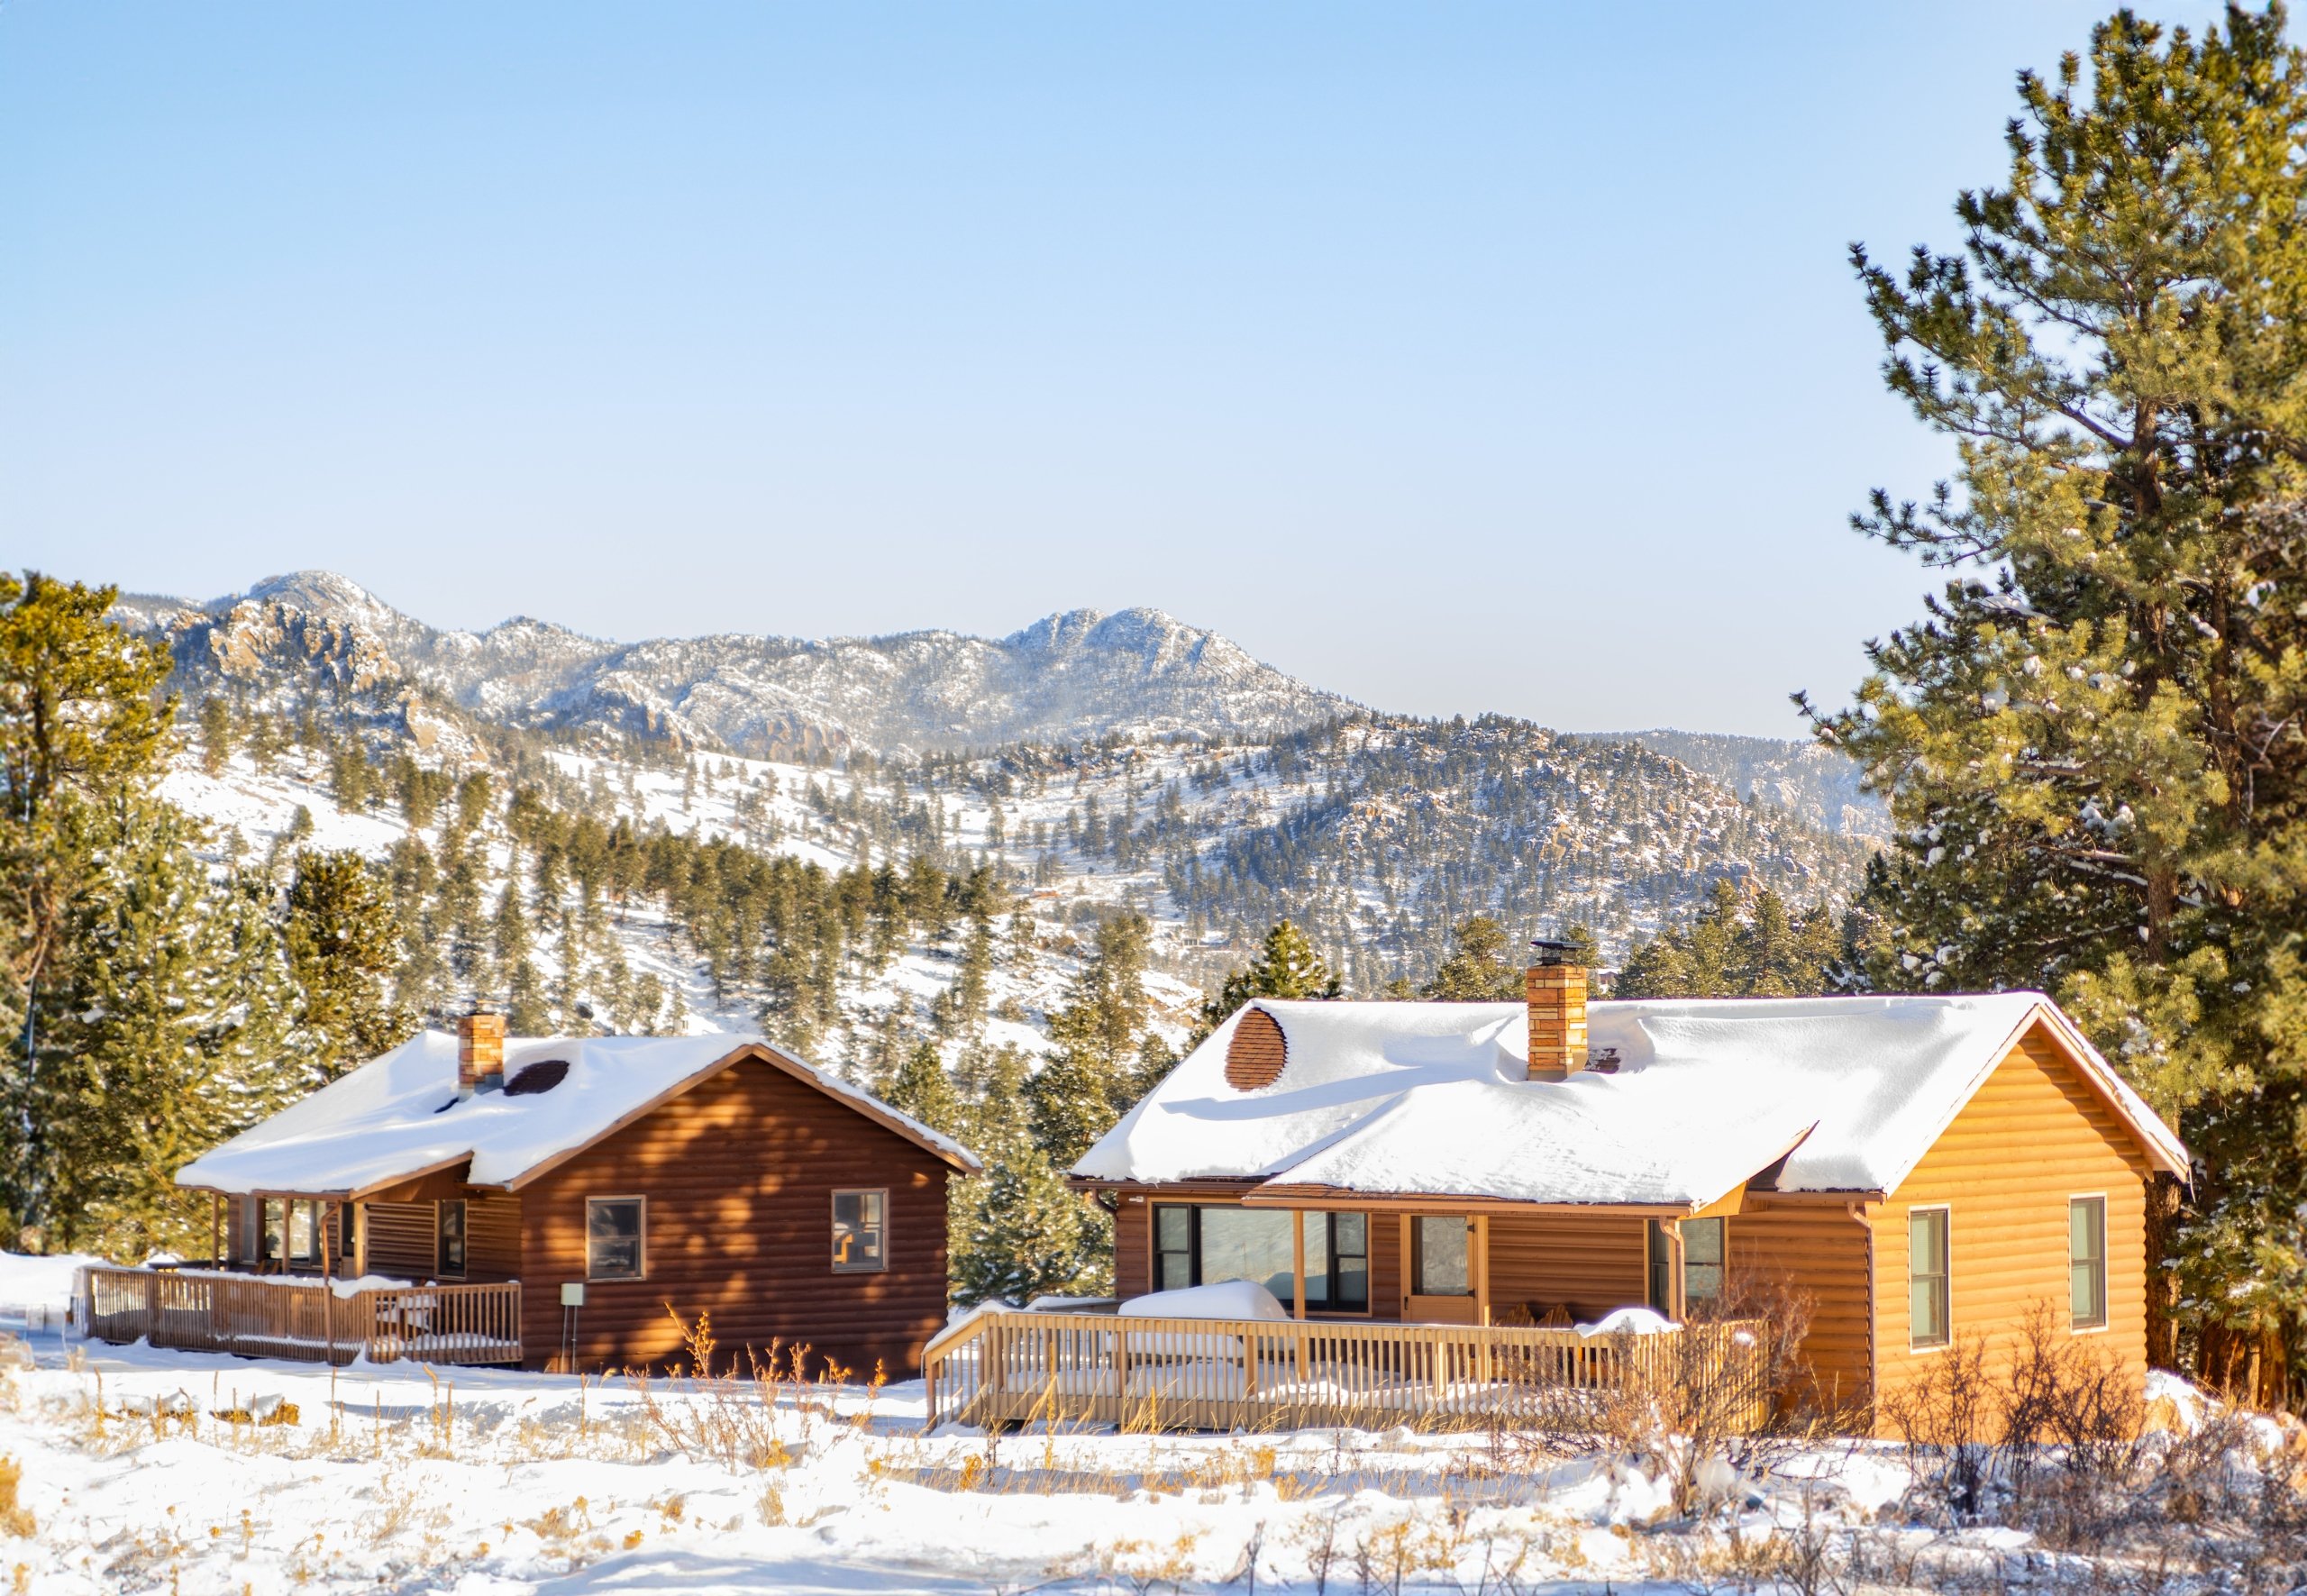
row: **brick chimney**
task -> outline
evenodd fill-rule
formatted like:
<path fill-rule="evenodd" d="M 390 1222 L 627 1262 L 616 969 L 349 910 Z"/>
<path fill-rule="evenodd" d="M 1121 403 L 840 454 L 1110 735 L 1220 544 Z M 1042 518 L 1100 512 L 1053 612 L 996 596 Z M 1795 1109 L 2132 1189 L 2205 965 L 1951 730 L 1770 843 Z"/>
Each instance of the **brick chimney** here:
<path fill-rule="evenodd" d="M 1585 1069 L 1588 1063 L 1587 1007 L 1587 971 L 1582 966 L 1564 962 L 1569 947 L 1542 941 L 1532 944 L 1537 951 L 1536 962 L 1525 972 L 1527 1030 L 1527 1078 L 1535 1081 L 1561 1081 Z"/>
<path fill-rule="evenodd" d="M 458 1018 L 459 1053 L 458 1097 L 469 1098 L 483 1087 L 485 1079 L 493 1077 L 502 1084 L 505 1029 L 505 1017 L 477 1001 L 472 1009 Z"/>

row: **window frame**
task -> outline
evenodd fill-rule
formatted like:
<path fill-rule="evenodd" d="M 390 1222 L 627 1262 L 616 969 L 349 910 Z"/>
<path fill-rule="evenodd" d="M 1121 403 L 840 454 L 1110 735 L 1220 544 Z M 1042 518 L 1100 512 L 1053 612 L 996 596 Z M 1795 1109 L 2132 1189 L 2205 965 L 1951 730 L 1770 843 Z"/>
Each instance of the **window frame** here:
<path fill-rule="evenodd" d="M 2070 1333 L 2088 1334 L 2104 1332 L 2110 1325 L 2108 1198 L 2103 1191 L 2069 1195 L 2067 1262 L 2068 1265 Z M 2074 1272 L 2080 1262 L 2074 1257 L 2074 1221 L 2077 1211 L 2087 1207 L 2096 1208 L 2096 1259 L 2086 1261 L 2095 1264 L 2096 1316 L 2087 1320 L 2074 1317 L 2073 1304 Z"/>
<path fill-rule="evenodd" d="M 649 1272 L 649 1202 L 646 1193 L 588 1195 L 585 1198 L 586 1283 L 620 1283 L 647 1280 Z M 636 1270 L 632 1273 L 601 1274 L 595 1271 L 591 1214 L 596 1204 L 627 1202 L 638 1205 L 638 1262 Z"/>
<path fill-rule="evenodd" d="M 440 1199 L 435 1205 L 435 1276 L 442 1280 L 460 1280 L 467 1278 L 470 1268 L 470 1208 L 467 1199 Z M 458 1211 L 456 1242 L 458 1255 L 454 1268 L 450 1267 L 448 1214 L 452 1208 Z"/>
<path fill-rule="evenodd" d="M 1667 1220 L 1649 1219 L 1645 1229 L 1646 1304 L 1661 1315 L 1673 1312 L 1669 1294 L 1669 1272 L 1678 1251 L 1682 1261 L 1681 1299 L 1683 1317 L 1689 1317 L 1693 1304 L 1719 1301 L 1729 1286 L 1729 1262 L 1728 1218 L 1723 1215 L 1685 1217 L 1677 1221 L 1680 1248 L 1668 1245 Z M 1720 1261 L 1711 1263 L 1693 1262 L 1690 1250 L 1691 1227 L 1715 1226 L 1720 1239 Z M 1712 1269 L 1718 1272 L 1714 1290 L 1703 1292 L 1691 1290 L 1691 1275 L 1693 1269 Z"/>
<path fill-rule="evenodd" d="M 1308 1318 L 1370 1318 L 1375 1312 L 1373 1247 L 1375 1230 L 1372 1216 L 1369 1210 L 1345 1208 L 1290 1210 L 1324 1222 L 1328 1267 L 1326 1282 L 1330 1300 L 1318 1306 L 1309 1291 L 1306 1309 Z M 1204 1283 L 1200 1213 L 1205 1209 L 1239 1210 L 1245 1205 L 1188 1201 L 1151 1203 L 1148 1229 L 1149 1290 L 1190 1289 Z M 1339 1307 L 1336 1301 L 1340 1256 L 1357 1258 L 1363 1264 L 1364 1300 L 1359 1306 Z M 1341 1255 L 1336 1245 L 1336 1219 L 1351 1216 L 1363 1219 L 1363 1251 Z M 1182 1251 L 1163 1245 L 1162 1224 L 1163 1213 L 1180 1213 L 1186 1217 L 1186 1246 Z M 1187 1259 L 1187 1281 L 1185 1288 L 1173 1288 L 1164 1284 L 1163 1258 L 1181 1255 Z"/>
<path fill-rule="evenodd" d="M 1907 1301 L 1909 1324 L 1908 1350 L 1917 1354 L 1943 1351 L 1953 1344 L 1952 1249 L 1952 1203 L 1943 1202 L 1912 1205 L 1906 1209 L 1907 1238 Z M 1918 1276 L 1914 1248 L 1915 1221 L 1919 1216 L 1937 1215 L 1939 1222 L 1940 1269 L 1935 1273 Z M 1943 1322 L 1935 1339 L 1919 1338 L 1912 1309 L 1914 1288 L 1918 1279 L 1938 1281 L 1937 1307 Z"/>
<path fill-rule="evenodd" d="M 1472 1218 L 1464 1214 L 1420 1214 L 1413 1215 L 1411 1228 L 1412 1250 L 1409 1275 L 1412 1289 L 1409 1294 L 1415 1297 L 1474 1299 L 1479 1295 L 1477 1288 L 1479 1273 Z M 1464 1289 L 1460 1291 L 1433 1291 L 1426 1289 L 1426 1226 L 1434 1221 L 1454 1221 L 1464 1228 Z"/>
<path fill-rule="evenodd" d="M 1318 1212 L 1325 1219 L 1328 1299 L 1321 1309 L 1326 1317 L 1368 1318 L 1373 1314 L 1375 1302 L 1373 1254 L 1375 1227 L 1372 1215 L 1367 1210 L 1336 1209 L 1333 1210 L 1307 1210 L 1309 1217 Z M 1360 1307 L 1338 1307 L 1337 1290 L 1341 1274 L 1340 1257 L 1357 1257 L 1362 1264 L 1364 1297 Z M 1348 1217 L 1359 1217 L 1363 1222 L 1363 1243 L 1360 1254 L 1341 1254 L 1337 1245 L 1337 1220 Z M 1309 1317 L 1316 1311 L 1310 1300 L 1307 1307 Z"/>
<path fill-rule="evenodd" d="M 872 1188 L 837 1188 L 831 1190 L 829 1200 L 829 1265 L 833 1272 L 845 1274 L 885 1273 L 889 1271 L 890 1218 L 888 1187 Z M 875 1259 L 869 1263 L 844 1263 L 840 1261 L 839 1203 L 843 1197 L 868 1197 L 876 1199 L 878 1218 L 869 1227 L 861 1220 L 858 1229 L 871 1228 L 880 1233 Z"/>

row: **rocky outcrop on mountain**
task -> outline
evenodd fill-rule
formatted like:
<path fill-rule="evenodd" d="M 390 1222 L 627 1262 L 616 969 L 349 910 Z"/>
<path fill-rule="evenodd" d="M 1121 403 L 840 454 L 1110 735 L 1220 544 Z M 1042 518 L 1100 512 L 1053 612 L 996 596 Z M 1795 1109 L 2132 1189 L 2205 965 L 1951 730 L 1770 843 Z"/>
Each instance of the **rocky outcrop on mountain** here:
<path fill-rule="evenodd" d="M 951 751 L 1028 741 L 1081 742 L 1115 734 L 1144 740 L 1178 734 L 1215 738 L 1272 737 L 1351 710 L 1354 706 L 1256 661 L 1231 641 L 1152 609 L 1068 611 L 997 641 L 942 631 L 817 641 L 739 634 L 615 643 L 521 616 L 479 633 L 432 629 L 333 572 L 298 572 L 206 604 L 142 596 L 123 597 L 114 613 L 130 625 L 165 636 L 187 679 L 258 683 L 275 674 L 360 694 L 402 684 L 422 688 L 484 718 L 526 727 L 592 728 L 773 759 L 851 745 L 880 750 Z"/>
<path fill-rule="evenodd" d="M 1846 757 L 1812 742 L 1657 729 L 1591 737 L 1590 742 L 1632 742 L 1661 753 L 1720 782 L 1736 793 L 1801 817 L 1820 830 L 1875 842 L 1888 841 L 1891 832 L 1888 810 L 1881 798 L 1862 789 L 1858 768 Z"/>

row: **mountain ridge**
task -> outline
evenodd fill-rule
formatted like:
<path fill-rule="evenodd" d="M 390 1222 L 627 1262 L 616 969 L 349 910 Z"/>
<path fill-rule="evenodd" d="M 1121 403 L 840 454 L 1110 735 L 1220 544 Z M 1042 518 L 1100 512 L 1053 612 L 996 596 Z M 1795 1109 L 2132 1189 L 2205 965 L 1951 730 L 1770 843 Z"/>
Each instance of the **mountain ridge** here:
<path fill-rule="evenodd" d="M 734 633 L 617 643 L 521 614 L 480 632 L 432 628 L 337 573 L 315 570 L 269 578 L 243 592 L 201 602 L 148 593 L 123 595 L 114 611 L 128 625 L 165 638 L 188 677 L 252 679 L 269 669 L 290 669 L 360 692 L 406 680 L 472 711 L 528 727 L 593 726 L 766 759 L 851 746 L 882 752 L 950 752 L 1027 741 L 1092 741 L 1106 735 L 1272 736 L 1362 707 L 1255 660 L 1230 639 L 1150 607 L 1055 611 L 998 640 L 938 628 L 862 637 L 807 638 Z"/>

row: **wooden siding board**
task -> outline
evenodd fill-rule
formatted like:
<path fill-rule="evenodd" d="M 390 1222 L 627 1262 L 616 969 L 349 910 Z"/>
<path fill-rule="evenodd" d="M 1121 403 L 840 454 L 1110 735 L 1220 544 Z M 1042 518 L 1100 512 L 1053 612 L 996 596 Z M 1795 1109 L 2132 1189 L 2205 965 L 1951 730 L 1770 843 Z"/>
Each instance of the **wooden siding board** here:
<path fill-rule="evenodd" d="M 429 1202 L 364 1203 L 368 1239 L 368 1266 L 370 1272 L 423 1281 L 433 1277 L 436 1257 L 436 1219 L 434 1205 Z"/>
<path fill-rule="evenodd" d="M 585 1199 L 637 1194 L 647 1196 L 645 1279 L 588 1282 L 573 1359 L 580 1369 L 665 1363 L 680 1356 L 678 1318 L 709 1315 L 722 1359 L 743 1359 L 743 1348 L 811 1346 L 813 1374 L 830 1358 L 865 1378 L 878 1361 L 894 1380 L 915 1373 L 922 1347 L 944 1323 L 947 1299 L 946 1213 L 948 1165 L 934 1154 L 766 1062 L 746 1060 L 679 1096 L 522 1189 L 524 1342 L 534 1363 L 560 1352 L 562 1282 L 585 1281 Z M 835 1273 L 831 1267 L 831 1199 L 834 1189 L 887 1190 L 889 1269 L 876 1273 Z"/>
<path fill-rule="evenodd" d="M 1868 1208 L 1874 1245 L 1877 1374 L 1883 1395 L 1909 1387 L 1926 1372 L 1936 1352 L 1909 1346 L 1908 1212 L 1917 1207 L 1944 1206 L 1949 1209 L 1950 1299 L 1955 1336 L 1984 1337 L 1992 1360 L 2008 1360 L 2036 1303 L 2047 1303 L 2059 1335 L 2075 1334 L 2139 1380 L 2146 1371 L 2147 1160 L 2124 1125 L 2079 1075 L 2060 1047 L 2038 1027 L 2022 1037 L 1897 1190 Z M 2104 1330 L 2068 1330 L 2067 1219 L 2071 1197 L 2102 1194 L 2107 1199 L 2108 1323 Z"/>
<path fill-rule="evenodd" d="M 1495 1214 L 1489 1220 L 1491 1299 L 1493 1315 L 1516 1305 L 1525 1308 L 1536 1321 L 1555 1307 L 1566 1308 L 1575 1321 L 1592 1323 L 1618 1308 L 1643 1303 L 1646 1297 L 1646 1221 L 1639 1217 L 1600 1213 L 1591 1217 L 1520 1216 Z"/>
<path fill-rule="evenodd" d="M 1863 1214 L 1854 1214 L 1849 1207 L 1807 1203 L 1774 1205 L 1760 1195 L 1726 1225 L 1730 1272 L 1765 1291 L 1783 1290 L 1801 1299 L 1810 1321 L 1801 1344 L 1794 1354 L 1800 1372 L 1793 1388 L 1781 1393 L 1782 1400 L 1831 1411 L 1867 1401 L 1872 1382 L 1872 1306 L 1869 1259 L 1870 1233 Z"/>

